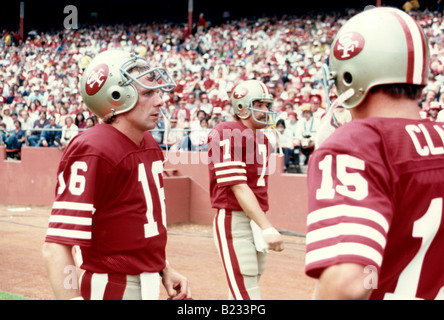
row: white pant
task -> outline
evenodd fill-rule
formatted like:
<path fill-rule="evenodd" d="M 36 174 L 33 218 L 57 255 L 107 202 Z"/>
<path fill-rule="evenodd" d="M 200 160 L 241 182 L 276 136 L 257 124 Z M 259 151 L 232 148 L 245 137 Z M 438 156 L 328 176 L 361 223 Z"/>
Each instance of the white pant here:
<path fill-rule="evenodd" d="M 138 275 L 112 274 L 102 274 L 85 271 L 80 278 L 80 291 L 83 299 L 88 300 L 158 300 L 160 292 L 160 275 L 157 273 L 145 273 Z"/>
<path fill-rule="evenodd" d="M 265 269 L 266 261 L 266 253 L 257 251 L 255 246 L 253 234 L 250 223 L 251 219 L 242 211 L 233 211 L 222 209 L 218 211 L 214 221 L 214 240 L 224 267 L 229 287 L 229 298 L 239 300 L 257 300 L 261 299 L 259 286 L 258 282 Z"/>

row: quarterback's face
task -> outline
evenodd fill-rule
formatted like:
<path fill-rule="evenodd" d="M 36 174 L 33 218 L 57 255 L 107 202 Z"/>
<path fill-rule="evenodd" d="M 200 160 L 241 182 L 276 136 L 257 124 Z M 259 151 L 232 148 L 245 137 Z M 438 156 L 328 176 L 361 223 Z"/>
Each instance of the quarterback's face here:
<path fill-rule="evenodd" d="M 134 125 L 144 131 L 154 129 L 159 118 L 160 114 L 160 108 L 165 104 L 161 96 L 162 92 L 164 92 L 159 89 L 153 90 L 148 90 L 141 87 L 136 84 L 135 85 L 138 91 L 138 100 L 133 110 L 131 110 L 131 117 Z M 156 81 L 147 77 L 142 78 L 138 80 L 147 86 L 153 86 L 157 84 Z"/>
<path fill-rule="evenodd" d="M 253 106 L 254 110 L 251 111 L 254 112 L 254 117 L 250 117 L 251 121 L 252 119 L 253 126 L 257 129 L 261 129 L 265 127 L 267 126 L 264 124 L 259 123 L 253 119 L 257 119 L 259 121 L 266 122 L 268 121 L 266 112 L 269 111 L 270 106 L 270 102 L 258 101 L 254 101 Z"/>

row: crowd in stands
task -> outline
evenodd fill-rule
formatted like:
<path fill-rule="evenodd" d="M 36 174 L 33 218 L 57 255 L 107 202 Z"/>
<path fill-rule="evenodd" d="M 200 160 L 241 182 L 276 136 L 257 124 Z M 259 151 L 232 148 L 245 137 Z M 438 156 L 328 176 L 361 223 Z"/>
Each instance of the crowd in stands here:
<path fill-rule="evenodd" d="M 285 166 L 306 164 L 313 147 L 313 139 L 321 118 L 326 111 L 327 99 L 322 83 L 321 66 L 328 62 L 331 43 L 338 29 L 356 10 L 275 18 L 243 19 L 212 26 L 202 26 L 191 35 L 184 25 L 173 23 L 152 23 L 128 25 L 90 25 L 75 29 L 36 33 L 20 42 L 13 32 L 3 30 L 0 35 L 0 121 L 3 128 L 0 143 L 11 149 L 17 149 L 24 143 L 30 146 L 63 148 L 79 132 L 99 122 L 82 102 L 79 87 L 82 71 L 89 58 L 104 50 L 115 48 L 134 51 L 148 59 L 151 65 L 163 65 L 170 71 L 177 84 L 177 88 L 164 96 L 165 106 L 163 111 L 170 121 L 160 120 L 156 129 L 151 132 L 161 147 L 173 150 L 206 150 L 206 137 L 210 129 L 219 122 L 232 119 L 230 97 L 233 88 L 241 81 L 254 78 L 263 81 L 274 96 L 273 109 L 278 113 L 276 127 L 269 136 L 275 147 L 285 154 Z M 440 113 L 444 100 L 444 21 L 442 13 L 419 8 L 410 12 L 424 29 L 428 37 L 432 56 L 430 67 L 430 83 L 418 105 L 423 116 L 436 120 L 444 119 L 444 111 Z M 338 107 L 336 118 L 340 124 L 350 121 L 349 111 Z"/>

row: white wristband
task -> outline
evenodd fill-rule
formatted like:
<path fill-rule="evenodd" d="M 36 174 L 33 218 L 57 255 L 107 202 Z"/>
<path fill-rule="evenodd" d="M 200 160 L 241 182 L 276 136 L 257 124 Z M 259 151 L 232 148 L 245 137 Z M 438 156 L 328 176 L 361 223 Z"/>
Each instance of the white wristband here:
<path fill-rule="evenodd" d="M 71 298 L 70 300 L 84 300 L 82 296 L 78 296 L 78 297 Z"/>
<path fill-rule="evenodd" d="M 262 232 L 263 236 L 274 235 L 280 235 L 280 233 L 273 227 L 269 227 L 271 228 L 264 229 Z"/>

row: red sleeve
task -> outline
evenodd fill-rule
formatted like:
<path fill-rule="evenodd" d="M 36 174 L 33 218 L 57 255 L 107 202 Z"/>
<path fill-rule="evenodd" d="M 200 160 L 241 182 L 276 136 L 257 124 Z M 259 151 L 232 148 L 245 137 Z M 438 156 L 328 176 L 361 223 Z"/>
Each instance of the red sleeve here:
<path fill-rule="evenodd" d="M 381 151 L 381 138 L 378 132 L 369 127 L 354 124 L 343 128 L 326 140 L 322 146 L 313 153 L 310 159 L 307 176 L 309 201 L 308 205 L 306 271 L 309 276 L 318 277 L 324 268 L 341 263 L 354 263 L 373 266 L 380 269 L 387 238 L 387 234 L 392 216 L 392 208 L 390 198 L 390 177 L 385 166 Z M 365 137 L 365 139 L 356 139 L 356 137 Z"/>
<path fill-rule="evenodd" d="M 67 155 L 61 162 L 58 172 L 55 199 L 52 209 L 46 239 L 47 242 L 55 242 L 68 245 L 76 245 L 89 246 L 91 239 L 92 217 L 96 209 L 97 205 L 94 201 L 95 184 L 99 182 L 95 179 L 106 164 L 104 163 L 100 164 L 100 158 L 93 156 L 86 156 L 79 158 L 71 158 Z"/>

